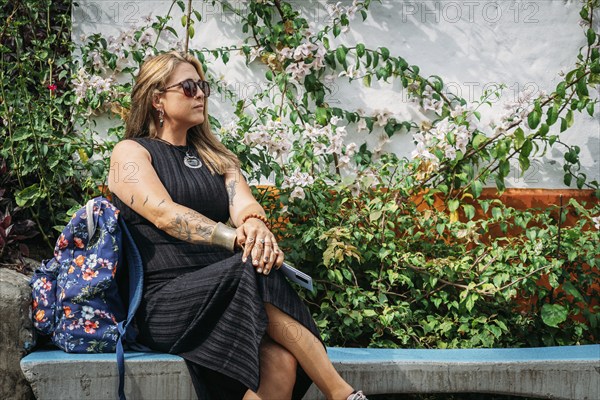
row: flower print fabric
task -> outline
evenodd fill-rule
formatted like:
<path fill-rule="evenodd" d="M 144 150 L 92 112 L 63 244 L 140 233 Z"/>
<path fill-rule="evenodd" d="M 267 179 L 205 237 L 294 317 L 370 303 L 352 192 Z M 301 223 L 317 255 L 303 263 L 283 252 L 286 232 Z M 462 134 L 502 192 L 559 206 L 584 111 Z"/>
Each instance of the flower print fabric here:
<path fill-rule="evenodd" d="M 52 335 L 53 342 L 59 347 L 68 352 L 115 352 L 118 336 L 117 321 L 125 319 L 125 310 L 120 298 L 115 277 L 119 265 L 121 234 L 118 225 L 119 210 L 105 199 L 99 198 L 94 200 L 93 214 L 88 216 L 85 208 L 80 209 L 73 217 L 57 241 L 53 258 L 43 263 L 32 278 L 34 326 L 42 333 Z M 88 231 L 88 218 L 92 218 L 97 227 L 90 238 Z"/>

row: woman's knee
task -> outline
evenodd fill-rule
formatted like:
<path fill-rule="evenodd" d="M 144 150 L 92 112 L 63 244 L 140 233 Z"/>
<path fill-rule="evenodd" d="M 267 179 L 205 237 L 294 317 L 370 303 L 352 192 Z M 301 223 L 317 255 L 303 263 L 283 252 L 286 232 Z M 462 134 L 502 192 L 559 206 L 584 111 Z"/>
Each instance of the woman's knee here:
<path fill-rule="evenodd" d="M 298 363 L 294 355 L 282 346 L 274 342 L 270 338 L 262 347 L 262 362 L 266 370 L 270 370 L 270 374 L 276 373 L 277 375 L 284 376 L 295 379 Z"/>

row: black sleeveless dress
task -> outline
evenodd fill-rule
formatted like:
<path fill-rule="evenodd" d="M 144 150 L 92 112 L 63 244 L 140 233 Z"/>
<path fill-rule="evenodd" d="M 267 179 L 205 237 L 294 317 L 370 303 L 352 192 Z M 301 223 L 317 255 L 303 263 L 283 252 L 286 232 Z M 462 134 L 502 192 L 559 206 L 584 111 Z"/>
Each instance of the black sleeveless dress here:
<path fill-rule="evenodd" d="M 241 253 L 232 253 L 218 247 L 191 244 L 170 236 L 136 213 L 127 205 L 130 200 L 113 197 L 140 251 L 144 266 L 144 296 L 135 320 L 140 334 L 137 340 L 153 349 L 179 355 L 185 359 L 199 399 L 241 399 L 248 388 L 257 392 L 260 380 L 259 347 L 269 321 L 263 303 L 272 304 L 293 318 L 308 329 L 320 340 L 319 332 L 308 310 L 281 272 L 274 270 L 267 276 L 255 272 L 249 257 L 246 263 L 241 262 Z M 228 198 L 223 176 L 213 175 L 205 166 L 193 170 L 183 165 L 184 147 L 178 147 L 150 138 L 133 139 L 149 151 L 153 166 L 173 201 L 192 209 L 215 221 L 225 223 L 229 219 Z M 293 398 L 302 398 L 312 383 L 299 364 Z M 130 175 L 120 179 L 135 179 L 135 169 L 132 165 Z"/>

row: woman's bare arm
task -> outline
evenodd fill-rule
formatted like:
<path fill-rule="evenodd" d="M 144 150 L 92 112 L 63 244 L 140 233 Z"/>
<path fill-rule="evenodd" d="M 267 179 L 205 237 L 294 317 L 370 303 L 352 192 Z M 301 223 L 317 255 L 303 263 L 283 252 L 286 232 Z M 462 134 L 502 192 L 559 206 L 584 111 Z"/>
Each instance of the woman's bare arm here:
<path fill-rule="evenodd" d="M 189 208 L 174 202 L 160 180 L 151 164 L 151 156 L 144 147 L 132 140 L 126 140 L 116 144 L 111 157 L 111 166 L 108 183 L 110 191 L 136 212 L 162 230 L 174 237 L 191 243 L 210 244 L 211 235 L 216 225 L 216 222 Z"/>
<path fill-rule="evenodd" d="M 239 169 L 234 169 L 225 174 L 225 182 L 229 199 L 229 209 L 231 219 L 235 226 L 239 227 L 242 223 L 243 216 L 255 213 L 265 216 L 264 210 L 262 207 L 253 196 L 251 190 L 244 177 Z"/>

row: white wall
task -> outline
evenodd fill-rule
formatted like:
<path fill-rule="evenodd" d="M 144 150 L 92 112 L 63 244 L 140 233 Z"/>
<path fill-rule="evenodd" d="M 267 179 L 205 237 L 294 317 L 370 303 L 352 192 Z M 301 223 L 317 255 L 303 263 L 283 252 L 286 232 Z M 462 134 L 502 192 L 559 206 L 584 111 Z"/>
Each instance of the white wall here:
<path fill-rule="evenodd" d="M 483 89 L 499 82 L 507 85 L 503 98 L 495 102 L 493 110 L 484 111 L 484 122 L 489 122 L 501 114 L 504 103 L 515 99 L 519 92 L 528 89 L 553 91 L 559 80 L 559 73 L 573 69 L 579 48 L 585 45 L 584 30 L 579 26 L 581 2 L 577 0 L 498 1 L 484 0 L 439 1 L 399 0 L 382 0 L 381 4 L 374 1 L 365 23 L 359 15 L 352 21 L 350 30 L 331 44 L 363 42 L 369 48 L 388 47 L 392 55 L 404 57 L 411 65 L 419 65 L 422 75 L 439 75 L 451 91 L 471 102 L 479 99 Z M 74 11 L 73 37 L 76 41 L 82 33 L 102 32 L 107 36 L 143 23 L 144 15 L 165 15 L 172 1 L 81 1 Z M 389 84 L 375 82 L 370 89 L 357 82 L 349 86 L 347 78 L 338 78 L 331 86 L 333 93 L 326 98 L 331 105 L 351 110 L 362 109 L 367 115 L 385 109 L 399 120 L 425 118 L 410 105 L 399 80 Z M 220 3 L 194 1 L 194 7 L 203 17 L 190 46 L 212 48 L 241 44 L 244 37 L 237 15 L 222 9 Z M 575 125 L 561 136 L 561 141 L 581 146 L 582 171 L 592 180 L 600 180 L 600 106 L 592 118 L 587 113 L 575 115 Z M 549 188 L 563 188 L 562 149 L 558 146 L 550 152 L 536 157 L 530 170 L 522 177 L 516 162 L 506 183 L 508 187 Z M 219 61 L 210 64 L 213 75 L 220 76 L 241 98 L 255 93 L 257 87 L 265 88 L 264 65 L 254 61 L 250 74 L 242 58 L 233 54 L 226 66 Z M 333 1 L 297 0 L 292 2 L 315 27 L 319 28 L 330 19 L 325 6 Z M 411 135 L 398 135 L 384 148 L 408 157 L 414 147 Z M 211 99 L 211 112 L 225 124 L 233 117 L 229 102 L 214 95 Z M 367 141 L 375 146 L 382 132 L 376 130 L 370 135 L 351 133 L 350 139 L 359 142 Z M 234 0 L 229 3 L 243 14 L 248 12 L 245 1 Z M 600 86 L 591 91 L 591 96 L 600 97 Z M 181 15 L 179 8 L 174 6 L 175 22 Z M 352 1 L 346 0 L 341 5 L 350 5 Z"/>

